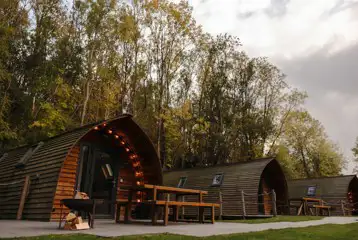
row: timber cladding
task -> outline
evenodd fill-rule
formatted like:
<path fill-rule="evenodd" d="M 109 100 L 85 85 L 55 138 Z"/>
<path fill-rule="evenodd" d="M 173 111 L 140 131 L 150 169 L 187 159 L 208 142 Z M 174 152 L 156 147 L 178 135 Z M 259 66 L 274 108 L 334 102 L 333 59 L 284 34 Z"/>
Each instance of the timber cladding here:
<path fill-rule="evenodd" d="M 199 189 L 208 191 L 208 195 L 204 197 L 204 201 L 207 202 L 219 203 L 219 196 L 221 193 L 222 199 L 222 216 L 228 216 L 243 215 L 243 210 L 241 198 L 241 191 L 245 191 L 246 215 L 254 215 L 265 214 L 259 212 L 259 205 L 258 194 L 262 192 L 260 181 L 264 176 L 265 169 L 271 169 L 271 173 L 276 174 L 269 177 L 274 178 L 280 179 L 274 183 L 281 186 L 271 186 L 271 189 L 280 189 L 283 196 L 279 199 L 287 199 L 287 186 L 285 177 L 277 161 L 272 158 L 266 158 L 264 159 L 252 160 L 247 162 L 224 165 L 220 165 L 208 167 L 199 167 L 179 170 L 175 170 L 164 172 L 164 185 L 173 186 L 177 186 L 180 178 L 183 177 L 188 177 L 183 188 Z M 221 172 L 223 175 L 223 183 L 219 186 L 212 186 L 213 177 Z M 193 209 L 185 208 L 185 214 L 190 215 L 195 214 L 197 210 Z M 271 210 L 270 206 L 265 208 L 267 211 Z M 264 190 L 269 191 L 268 186 Z M 186 200 L 191 200 L 187 196 Z"/>
<path fill-rule="evenodd" d="M 60 200 L 66 198 L 72 198 L 74 195 L 78 172 L 78 165 L 80 153 L 80 145 L 83 139 L 99 135 L 93 134 L 95 126 L 104 122 L 104 121 L 84 126 L 43 141 L 43 144 L 35 145 L 41 147 L 26 146 L 11 150 L 4 155 L 0 153 L 0 219 L 15 219 L 18 211 L 21 193 L 24 183 L 25 176 L 30 176 L 30 187 L 25 202 L 22 217 L 22 219 L 39 220 L 45 221 L 58 219 L 59 215 L 59 208 Z M 129 142 L 134 148 L 138 155 L 144 158 L 141 160 L 144 176 L 144 181 L 153 184 L 162 184 L 162 174 L 160 162 L 154 147 L 148 136 L 142 130 L 133 120 L 131 115 L 122 115 L 120 117 L 106 121 L 108 126 L 125 134 Z M 37 149 L 29 157 L 26 161 L 22 161 L 31 149 Z M 114 151 L 120 151 L 119 146 L 107 145 Z M 125 158 L 113 160 L 130 161 Z M 101 142 L 101 139 L 95 139 L 95 142 Z M 134 179 L 129 176 L 124 180 Z M 133 175 L 134 171 L 127 171 Z"/>
<path fill-rule="evenodd" d="M 317 178 L 313 178 L 290 180 L 288 183 L 289 194 L 290 198 L 299 198 L 307 196 L 307 192 L 308 188 L 312 186 L 316 188 L 316 192 L 314 197 L 321 198 L 326 202 L 333 207 L 332 212 L 333 215 L 343 215 L 343 213 L 341 205 L 341 201 L 348 202 L 348 192 L 352 191 L 354 197 L 353 201 L 357 203 L 358 197 L 358 178 L 354 175 L 348 175 L 344 176 L 325 177 Z M 348 211 L 348 215 L 352 213 Z"/>
<path fill-rule="evenodd" d="M 49 220 L 52 209 L 53 198 L 56 189 L 58 176 L 64 160 L 69 150 L 76 141 L 89 129 L 80 129 L 70 133 L 44 141 L 44 145 L 31 157 L 26 165 L 22 168 L 16 168 L 15 166 L 21 158 L 27 151 L 29 147 L 24 147 L 8 152 L 8 156 L 0 162 L 0 192 L 0 219 L 15 219 L 18 209 L 23 182 L 18 184 L 10 185 L 6 185 L 6 183 L 20 181 L 24 179 L 26 175 L 30 175 L 30 189 L 24 207 L 22 219 Z"/>

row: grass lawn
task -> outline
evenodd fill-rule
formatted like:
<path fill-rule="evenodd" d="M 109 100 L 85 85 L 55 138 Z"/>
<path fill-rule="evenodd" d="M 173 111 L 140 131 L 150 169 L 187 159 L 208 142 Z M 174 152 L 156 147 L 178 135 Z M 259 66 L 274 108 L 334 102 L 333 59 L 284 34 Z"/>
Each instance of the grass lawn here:
<path fill-rule="evenodd" d="M 298 222 L 302 221 L 319 220 L 323 218 L 324 217 L 318 216 L 276 216 L 278 217 L 266 218 L 253 219 L 241 220 L 223 220 L 223 222 L 228 222 L 247 223 L 255 224 L 257 223 L 261 223 L 280 222 Z"/>
<path fill-rule="evenodd" d="M 352 223 L 354 224 L 340 225 L 324 225 L 302 228 L 296 228 L 276 230 L 269 230 L 260 232 L 240 234 L 225 235 L 202 238 L 196 237 L 191 237 L 176 235 L 165 234 L 153 235 L 129 236 L 113 238 L 103 238 L 90 235 L 77 234 L 69 235 L 52 235 L 39 237 L 23 238 L 16 238 L 19 240 L 45 240 L 49 239 L 68 240 L 164 240 L 168 239 L 173 240 L 198 240 L 202 239 L 213 240 L 281 240 L 338 240 L 357 239 L 358 235 L 357 231 L 358 227 L 358 223 Z"/>

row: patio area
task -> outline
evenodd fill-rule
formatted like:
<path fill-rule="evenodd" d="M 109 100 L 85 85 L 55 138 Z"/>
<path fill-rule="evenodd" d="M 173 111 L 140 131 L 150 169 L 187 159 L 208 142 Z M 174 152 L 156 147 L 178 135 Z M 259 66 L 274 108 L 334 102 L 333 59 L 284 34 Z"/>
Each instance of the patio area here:
<path fill-rule="evenodd" d="M 357 217 L 326 217 L 321 220 L 298 222 L 282 222 L 258 224 L 230 223 L 231 222 L 217 222 L 214 224 L 173 223 L 169 223 L 168 226 L 152 226 L 149 222 L 126 224 L 117 224 L 112 220 L 97 220 L 94 229 L 86 230 L 81 230 L 67 231 L 58 229 L 58 222 L 45 222 L 27 221 L 5 220 L 0 220 L 0 238 L 23 237 L 37 236 L 53 234 L 79 234 L 77 233 L 90 234 L 105 237 L 110 237 L 130 235 L 153 234 L 167 233 L 201 237 L 208 236 L 226 234 L 252 232 L 260 231 L 272 229 L 295 228 L 328 224 L 343 224 L 356 223 L 358 219 Z"/>

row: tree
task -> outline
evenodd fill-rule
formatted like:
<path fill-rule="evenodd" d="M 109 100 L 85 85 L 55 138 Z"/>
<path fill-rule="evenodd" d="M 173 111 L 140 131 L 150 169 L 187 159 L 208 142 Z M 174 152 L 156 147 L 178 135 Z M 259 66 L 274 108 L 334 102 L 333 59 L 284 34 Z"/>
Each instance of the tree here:
<path fill-rule="evenodd" d="M 277 151 L 279 158 L 285 162 L 287 172 L 289 176 L 293 178 L 302 177 L 310 177 L 333 176 L 339 174 L 345 162 L 342 154 L 339 150 L 337 146 L 328 139 L 323 127 L 319 121 L 311 117 L 307 111 L 299 112 L 296 111 L 291 113 L 285 126 L 284 134 Z"/>

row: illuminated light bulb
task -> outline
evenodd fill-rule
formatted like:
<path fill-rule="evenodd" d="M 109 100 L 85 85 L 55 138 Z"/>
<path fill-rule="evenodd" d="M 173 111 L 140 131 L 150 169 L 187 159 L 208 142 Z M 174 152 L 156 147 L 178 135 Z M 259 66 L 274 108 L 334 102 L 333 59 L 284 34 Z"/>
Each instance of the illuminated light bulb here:
<path fill-rule="evenodd" d="M 119 142 L 123 145 L 125 145 L 125 142 L 123 141 Z"/>
<path fill-rule="evenodd" d="M 101 125 L 106 126 L 107 124 L 105 122 Z"/>
<path fill-rule="evenodd" d="M 114 132 L 112 130 L 108 130 L 108 134 L 112 134 Z"/>
<path fill-rule="evenodd" d="M 138 178 L 139 175 L 140 177 L 142 173 L 140 172 L 136 172 L 135 174 Z"/>
<path fill-rule="evenodd" d="M 137 181 L 136 184 L 139 185 L 140 185 L 140 181 Z"/>
<path fill-rule="evenodd" d="M 114 136 L 117 140 L 119 137 L 118 135 L 114 135 Z"/>
<path fill-rule="evenodd" d="M 130 154 L 130 159 L 135 159 L 136 157 L 135 153 L 134 155 L 133 153 L 131 156 Z"/>
<path fill-rule="evenodd" d="M 133 167 L 135 167 L 139 166 L 140 163 L 137 161 L 135 162 L 133 162 Z"/>
<path fill-rule="evenodd" d="M 129 148 L 125 148 L 126 152 L 129 152 L 131 150 Z"/>
<path fill-rule="evenodd" d="M 97 125 L 96 127 L 95 125 L 94 130 L 98 130 L 99 129 Z"/>
<path fill-rule="evenodd" d="M 137 202 L 141 202 L 141 200 L 139 199 L 137 199 Z"/>

